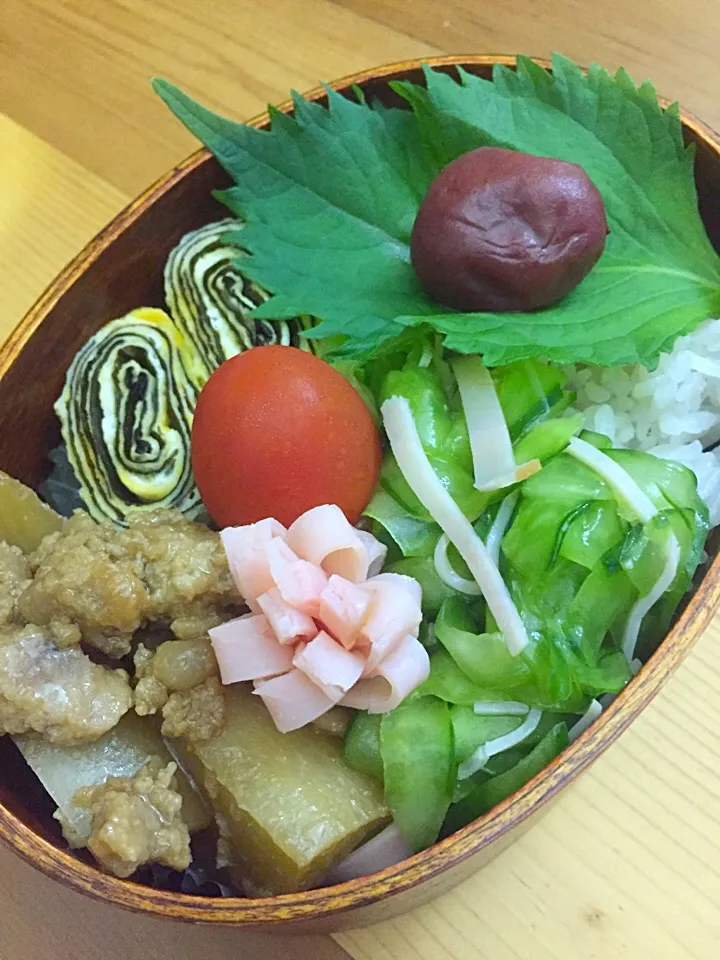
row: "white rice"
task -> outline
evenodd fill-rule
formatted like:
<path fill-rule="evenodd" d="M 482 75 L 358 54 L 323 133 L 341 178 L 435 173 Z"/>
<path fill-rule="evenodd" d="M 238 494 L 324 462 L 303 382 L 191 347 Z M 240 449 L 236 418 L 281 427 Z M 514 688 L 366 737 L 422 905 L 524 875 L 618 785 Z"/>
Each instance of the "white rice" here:
<path fill-rule="evenodd" d="M 578 392 L 575 410 L 585 414 L 587 428 L 609 436 L 615 446 L 648 451 L 660 457 L 682 462 L 697 475 L 699 494 L 709 508 L 711 526 L 720 525 L 720 448 L 713 450 L 706 449 L 720 440 L 720 319 L 709 319 L 692 333 L 676 340 L 672 352 L 661 356 L 657 367 L 651 374 L 643 365 L 611 368 L 579 365 L 566 368 L 569 386 Z"/>

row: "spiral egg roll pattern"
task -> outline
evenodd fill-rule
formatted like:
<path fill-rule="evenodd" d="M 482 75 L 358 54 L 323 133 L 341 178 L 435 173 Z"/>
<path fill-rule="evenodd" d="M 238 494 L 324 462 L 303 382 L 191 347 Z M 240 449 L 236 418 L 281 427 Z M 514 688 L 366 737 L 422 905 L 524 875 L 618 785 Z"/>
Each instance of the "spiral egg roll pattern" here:
<path fill-rule="evenodd" d="M 102 327 L 77 353 L 67 374 L 64 390 L 56 405 L 64 439 L 88 512 L 97 520 L 109 519 L 124 526 L 128 510 L 176 507 L 191 516 L 199 512 L 202 505 L 192 477 L 190 461 L 191 424 L 199 387 L 210 373 L 196 357 L 169 316 L 162 310 L 141 308 Z"/>
<path fill-rule="evenodd" d="M 244 227 L 242 221 L 228 218 L 205 226 L 186 235 L 171 253 L 165 267 L 165 294 L 169 312 L 188 343 L 192 346 L 208 369 L 213 370 L 224 361 L 243 351 L 259 345 L 280 344 L 310 349 L 310 342 L 299 334 L 310 325 L 305 319 L 275 320 L 254 319 L 249 315 L 253 309 L 268 299 L 269 294 L 241 273 L 241 261 L 248 254 L 238 243 L 229 239 L 229 232 L 236 233 Z"/>

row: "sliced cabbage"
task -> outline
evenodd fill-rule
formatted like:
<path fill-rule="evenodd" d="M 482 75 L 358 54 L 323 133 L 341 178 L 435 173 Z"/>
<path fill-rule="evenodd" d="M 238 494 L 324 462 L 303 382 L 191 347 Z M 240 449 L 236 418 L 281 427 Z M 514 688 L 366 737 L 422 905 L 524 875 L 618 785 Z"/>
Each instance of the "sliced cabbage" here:
<path fill-rule="evenodd" d="M 525 720 L 514 730 L 509 733 L 480 745 L 468 759 L 459 765 L 457 776 L 459 780 L 467 779 L 485 767 L 489 759 L 521 743 L 536 730 L 543 713 L 535 707 L 527 712 Z"/>
<path fill-rule="evenodd" d="M 567 449 L 572 456 L 592 469 L 608 484 L 619 499 L 628 506 L 636 518 L 645 524 L 657 513 L 657 509 L 647 495 L 621 465 L 589 442 L 577 437 L 571 437 Z"/>
<path fill-rule="evenodd" d="M 568 452 L 598 473 L 614 491 L 619 499 L 625 503 L 642 523 L 649 523 L 658 513 L 658 509 L 627 471 L 616 461 L 587 441 L 573 436 L 568 446 Z M 626 625 L 623 637 L 623 651 L 628 661 L 633 660 L 638 638 L 644 617 L 672 585 L 676 577 L 681 556 L 680 545 L 674 533 L 670 532 L 668 537 L 666 559 L 662 572 L 648 593 L 640 597 L 631 610 Z"/>
<path fill-rule="evenodd" d="M 627 622 L 623 638 L 623 650 L 628 660 L 633 661 L 636 646 L 643 620 L 646 615 L 672 585 L 676 577 L 681 556 L 680 544 L 672 531 L 668 537 L 666 562 L 661 574 L 649 593 L 639 598 L 631 610 Z"/>
<path fill-rule="evenodd" d="M 496 565 L 470 523 L 444 487 L 431 465 L 423 448 L 408 401 L 401 397 L 392 397 L 383 403 L 381 410 L 385 428 L 394 455 L 400 469 L 411 489 L 459 552 L 481 589 L 488 606 L 503 635 L 509 651 L 514 655 L 518 654 L 527 646 L 528 640 L 526 629 Z"/>

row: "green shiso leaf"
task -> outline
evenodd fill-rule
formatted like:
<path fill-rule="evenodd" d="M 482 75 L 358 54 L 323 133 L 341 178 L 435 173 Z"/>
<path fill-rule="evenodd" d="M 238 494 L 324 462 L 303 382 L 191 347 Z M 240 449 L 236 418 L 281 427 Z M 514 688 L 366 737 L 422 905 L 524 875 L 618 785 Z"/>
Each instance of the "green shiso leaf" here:
<path fill-rule="evenodd" d="M 154 87 L 182 122 L 211 149 L 236 182 L 220 199 L 248 222 L 241 240 L 253 256 L 243 269 L 275 295 L 258 310 L 258 316 L 280 318 L 309 313 L 320 320 L 309 336 L 344 339 L 342 352 L 362 357 L 394 343 L 404 327 L 434 328 L 445 336 L 445 347 L 461 352 L 482 354 L 488 366 L 539 357 L 562 363 L 589 362 L 610 365 L 639 362 L 651 367 L 674 340 L 720 309 L 720 259 L 711 246 L 699 216 L 693 170 L 693 149 L 684 145 L 677 109 L 662 109 L 650 83 L 637 88 L 623 70 L 613 76 L 594 65 L 585 76 L 571 61 L 555 56 L 552 75 L 527 58 L 519 58 L 517 71 L 497 67 L 492 83 L 460 71 L 459 79 L 426 68 L 426 88 L 402 82 L 393 86 L 411 105 L 411 111 L 373 107 L 328 90 L 328 108 L 296 96 L 294 118 L 274 113 L 271 131 L 261 131 L 217 117 L 162 79 Z M 427 297 L 411 268 L 409 242 L 418 207 L 433 177 L 456 156 L 483 145 L 500 146 L 580 164 L 602 192 L 611 231 L 600 263 L 574 291 L 553 306 L 533 313 L 451 313 Z"/>

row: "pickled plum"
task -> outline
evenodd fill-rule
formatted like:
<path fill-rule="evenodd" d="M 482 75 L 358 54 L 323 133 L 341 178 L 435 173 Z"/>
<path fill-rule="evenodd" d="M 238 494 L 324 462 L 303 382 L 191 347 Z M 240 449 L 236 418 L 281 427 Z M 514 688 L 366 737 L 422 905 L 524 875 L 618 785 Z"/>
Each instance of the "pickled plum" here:
<path fill-rule="evenodd" d="M 412 232 L 411 257 L 416 274 L 429 294 L 445 306 L 464 312 L 533 311 L 553 304 L 580 283 L 602 255 L 608 230 L 603 200 L 597 189 L 580 165 L 499 148 L 481 147 L 456 158 L 433 181 L 420 207 Z"/>

